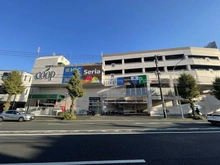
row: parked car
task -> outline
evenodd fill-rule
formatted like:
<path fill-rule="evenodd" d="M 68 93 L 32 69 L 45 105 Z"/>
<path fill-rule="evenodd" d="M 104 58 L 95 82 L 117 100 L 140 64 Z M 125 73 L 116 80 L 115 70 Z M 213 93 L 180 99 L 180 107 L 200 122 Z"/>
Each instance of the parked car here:
<path fill-rule="evenodd" d="M 211 122 L 211 124 L 215 125 L 219 123 L 220 123 L 220 112 L 219 111 L 216 111 L 209 113 L 206 115 L 208 123 L 209 122 Z"/>
<path fill-rule="evenodd" d="M 16 110 L 6 110 L 8 111 L 3 111 L 0 115 L 0 121 L 9 120 L 16 120 L 20 122 L 32 120 L 36 117 L 32 114 L 28 114 L 20 112 Z"/>

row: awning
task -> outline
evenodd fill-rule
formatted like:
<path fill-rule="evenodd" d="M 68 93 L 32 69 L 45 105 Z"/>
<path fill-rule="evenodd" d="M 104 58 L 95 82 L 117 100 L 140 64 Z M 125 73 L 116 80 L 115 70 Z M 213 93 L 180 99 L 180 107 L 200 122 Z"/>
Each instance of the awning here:
<path fill-rule="evenodd" d="M 30 99 L 30 98 L 45 99 L 62 99 L 60 100 L 65 99 L 65 96 L 64 95 L 56 94 L 30 94 L 28 98 Z"/>

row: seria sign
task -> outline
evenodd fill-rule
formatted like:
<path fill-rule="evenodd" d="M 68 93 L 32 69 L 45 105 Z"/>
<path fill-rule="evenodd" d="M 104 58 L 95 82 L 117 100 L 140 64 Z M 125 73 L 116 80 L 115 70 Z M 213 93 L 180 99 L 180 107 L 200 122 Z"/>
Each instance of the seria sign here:
<path fill-rule="evenodd" d="M 45 71 L 36 73 L 35 78 L 38 79 L 45 79 L 49 81 L 51 81 L 52 78 L 56 76 L 56 72 L 54 71 L 49 71 L 50 69 L 50 68 Z"/>

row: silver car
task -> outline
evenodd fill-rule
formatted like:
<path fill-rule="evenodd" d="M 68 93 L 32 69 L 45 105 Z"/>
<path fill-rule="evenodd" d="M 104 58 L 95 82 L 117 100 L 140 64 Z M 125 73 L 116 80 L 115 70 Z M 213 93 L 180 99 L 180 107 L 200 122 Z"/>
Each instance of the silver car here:
<path fill-rule="evenodd" d="M 8 111 L 3 111 L 0 115 L 0 121 L 9 120 L 16 120 L 20 122 L 32 120 L 35 118 L 33 114 L 27 114 L 20 112 L 16 110 L 6 110 Z"/>

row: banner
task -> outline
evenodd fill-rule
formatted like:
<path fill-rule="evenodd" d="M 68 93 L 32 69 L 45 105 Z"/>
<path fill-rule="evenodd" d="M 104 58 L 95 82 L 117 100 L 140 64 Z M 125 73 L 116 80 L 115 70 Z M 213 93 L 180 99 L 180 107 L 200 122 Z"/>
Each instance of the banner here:
<path fill-rule="evenodd" d="M 145 75 L 139 75 L 139 76 L 123 77 L 121 77 L 117 78 L 117 86 L 132 85 L 137 85 L 146 84 L 147 82 L 147 76 Z"/>
<path fill-rule="evenodd" d="M 68 67 L 64 67 L 63 75 L 62 82 L 63 83 L 68 83 L 69 79 L 72 77 L 73 73 L 73 72 L 75 68 L 78 69 L 78 70 L 80 74 L 80 78 L 82 78 L 82 74 L 83 68 L 82 66 L 66 66 Z"/>
<path fill-rule="evenodd" d="M 93 65 L 89 66 L 83 66 L 82 81 L 84 83 L 101 83 L 102 73 L 102 66 L 100 65 Z"/>

